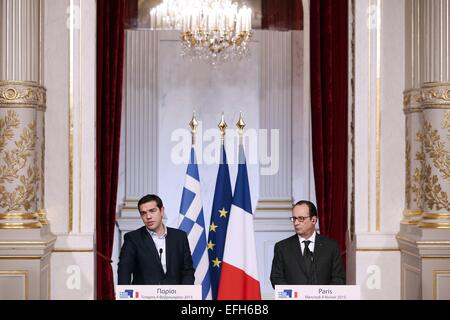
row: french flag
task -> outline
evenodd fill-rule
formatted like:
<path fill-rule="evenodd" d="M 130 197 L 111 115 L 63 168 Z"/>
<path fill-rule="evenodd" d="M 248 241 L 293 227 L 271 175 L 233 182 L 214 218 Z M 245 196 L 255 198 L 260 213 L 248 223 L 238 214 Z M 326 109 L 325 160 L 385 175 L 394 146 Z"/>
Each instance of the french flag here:
<path fill-rule="evenodd" d="M 218 293 L 218 300 L 261 300 L 260 283 L 258 277 L 253 218 L 245 154 L 242 144 L 239 145 L 239 159 L 238 172 L 228 225 L 224 253 L 221 271 L 220 282 Z"/>

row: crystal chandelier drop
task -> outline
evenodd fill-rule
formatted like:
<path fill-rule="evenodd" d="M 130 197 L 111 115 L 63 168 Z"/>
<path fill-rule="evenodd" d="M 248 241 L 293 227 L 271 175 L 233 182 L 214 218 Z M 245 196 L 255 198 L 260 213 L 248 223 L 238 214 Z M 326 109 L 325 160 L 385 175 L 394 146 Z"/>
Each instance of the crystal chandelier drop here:
<path fill-rule="evenodd" d="M 189 57 L 193 60 L 205 60 L 214 65 L 220 64 L 231 59 L 240 59 L 248 55 L 248 47 L 252 36 L 251 27 L 252 9 L 244 5 L 239 9 L 237 3 L 234 3 L 230 0 L 164 0 L 161 4 L 150 10 L 150 28 L 155 30 L 170 29 L 181 30 L 182 50 L 182 55 Z"/>

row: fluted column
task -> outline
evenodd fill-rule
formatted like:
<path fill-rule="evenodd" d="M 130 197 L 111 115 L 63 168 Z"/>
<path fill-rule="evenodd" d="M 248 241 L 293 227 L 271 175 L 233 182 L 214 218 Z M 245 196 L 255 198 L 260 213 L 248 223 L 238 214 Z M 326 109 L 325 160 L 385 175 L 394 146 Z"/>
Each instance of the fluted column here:
<path fill-rule="evenodd" d="M 0 228 L 41 228 L 38 215 L 38 211 L 41 204 L 38 193 L 42 169 L 39 154 L 43 147 L 43 141 L 42 130 L 38 131 L 38 109 L 45 109 L 45 88 L 29 82 L 0 81 L 0 201 Z M 40 123 L 39 129 L 43 128 Z"/>
<path fill-rule="evenodd" d="M 138 218 L 136 208 L 138 199 L 147 193 L 157 193 L 158 169 L 157 155 L 158 133 L 157 78 L 156 64 L 158 43 L 158 32 L 130 31 L 126 31 L 126 50 L 128 54 L 125 61 L 125 89 L 124 93 L 125 123 L 125 193 L 124 205 L 120 216 L 125 217 L 129 216 Z M 148 55 L 149 51 L 154 54 Z M 147 119 L 151 119 L 150 124 Z"/>
<path fill-rule="evenodd" d="M 423 118 L 423 125 L 421 129 L 417 134 L 417 141 L 421 144 L 423 160 L 422 165 L 422 180 L 423 212 L 422 219 L 419 223 L 419 228 L 445 228 L 450 229 L 450 84 L 436 82 L 434 83 L 426 83 L 422 86 L 420 100 L 422 108 Z"/>
<path fill-rule="evenodd" d="M 415 0 L 408 4 L 409 19 L 408 24 L 411 37 L 407 42 L 410 52 L 407 62 L 409 72 L 406 80 L 409 87 L 405 93 L 406 143 L 406 166 L 407 170 L 406 187 L 406 203 L 404 224 L 417 223 L 420 228 L 450 228 L 450 137 L 449 133 L 450 95 L 449 45 L 450 15 L 450 1 L 446 0 L 439 1 Z"/>
<path fill-rule="evenodd" d="M 46 104 L 46 90 L 41 84 L 42 74 L 41 53 L 41 1 L 31 0 L 0 0 L 0 15 L 1 19 L 0 30 L 0 77 L 0 120 L 2 127 L 0 154 L 0 189 L 2 194 L 0 200 L 0 228 L 41 227 L 41 223 L 46 224 L 44 201 L 44 177 L 43 173 L 44 163 L 44 115 Z"/>
<path fill-rule="evenodd" d="M 292 82 L 291 33 L 269 32 L 261 34 L 261 91 L 260 128 L 267 130 L 266 136 L 260 135 L 259 140 L 260 158 L 261 162 L 259 196 L 255 217 L 280 218 L 290 214 L 292 206 L 292 149 L 291 145 L 292 135 L 292 94 L 291 90 Z"/>
<path fill-rule="evenodd" d="M 0 0 L 0 230 L 0 299 L 50 299 L 50 257 L 56 238 L 51 233 L 45 216 L 44 195 L 45 124 L 44 117 L 46 106 L 46 90 L 42 84 L 42 0 Z"/>
<path fill-rule="evenodd" d="M 450 299 L 448 288 L 448 275 L 450 271 L 450 251 L 447 246 L 450 235 L 450 79 L 449 60 L 450 50 L 449 46 L 450 24 L 450 0 L 413 0 L 405 2 L 406 10 L 406 90 L 404 94 L 404 106 L 406 126 L 406 198 L 403 222 L 397 238 L 401 247 L 402 293 L 402 299 Z"/>
<path fill-rule="evenodd" d="M 0 68 L 0 80 L 13 80 L 41 82 L 42 78 L 41 65 L 41 50 L 40 45 L 41 21 L 40 17 L 41 9 L 41 0 L 0 0 L 0 55 L 1 59 Z"/>

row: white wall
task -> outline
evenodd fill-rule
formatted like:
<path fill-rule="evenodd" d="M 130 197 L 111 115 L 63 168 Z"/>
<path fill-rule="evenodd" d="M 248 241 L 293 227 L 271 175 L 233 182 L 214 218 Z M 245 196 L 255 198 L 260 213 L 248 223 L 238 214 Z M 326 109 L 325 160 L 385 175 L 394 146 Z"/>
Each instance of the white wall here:
<path fill-rule="evenodd" d="M 45 0 L 44 21 L 45 72 L 44 85 L 47 89 L 46 133 L 45 172 L 45 203 L 52 232 L 58 236 L 51 260 L 51 299 L 93 299 L 95 282 L 94 253 L 95 197 L 95 96 L 96 80 L 95 76 L 96 60 L 95 52 L 96 48 L 95 36 L 96 30 L 96 1 L 86 0 Z M 75 18 L 72 24 L 68 22 L 71 15 Z"/>
<path fill-rule="evenodd" d="M 400 299 L 400 254 L 395 236 L 399 229 L 404 205 L 404 189 L 405 171 L 403 98 L 405 45 L 404 36 L 405 25 L 404 0 L 384 1 L 366 0 L 356 2 L 356 36 L 355 59 L 356 68 L 355 121 L 355 218 L 356 245 L 352 244 L 356 251 L 349 261 L 354 261 L 356 270 L 356 283 L 361 285 L 363 299 Z M 379 278 L 381 286 L 367 285 L 366 279 Z"/>
<path fill-rule="evenodd" d="M 197 154 L 205 217 L 205 221 L 209 224 L 218 165 L 214 158 L 214 152 L 211 147 L 220 146 L 220 138 L 217 126 L 219 122 L 223 111 L 230 130 L 236 129 L 235 124 L 239 118 L 239 112 L 242 111 L 246 124 L 245 130 L 252 130 L 256 132 L 259 127 L 259 65 L 260 61 L 259 52 L 259 44 L 256 38 L 251 47 L 251 59 L 242 62 L 234 61 L 215 69 L 210 66 L 200 62 L 192 62 L 180 56 L 180 44 L 177 40 L 179 34 L 168 33 L 160 37 L 159 52 L 158 85 L 159 99 L 159 129 L 158 133 L 159 143 L 159 181 L 158 188 L 160 196 L 164 199 L 169 225 L 176 225 L 176 220 L 178 215 L 187 163 L 175 164 L 171 157 L 172 150 L 179 142 L 171 141 L 172 134 L 178 129 L 184 129 L 189 130 L 189 123 L 195 110 L 197 118 L 201 123 L 197 135 Z M 249 180 L 251 184 L 252 203 L 254 207 L 258 198 L 259 175 L 258 170 L 260 166 L 256 163 L 248 163 Z M 229 162 L 237 163 L 238 155 L 236 151 L 237 139 L 233 141 L 227 141 Z M 233 190 L 237 171 L 237 165 L 229 165 Z M 246 152 L 249 161 L 251 156 L 249 147 Z M 213 141 L 208 133 L 215 134 Z M 190 140 L 189 138 L 186 146 L 189 148 Z M 234 159 L 231 157 L 234 150 Z"/>

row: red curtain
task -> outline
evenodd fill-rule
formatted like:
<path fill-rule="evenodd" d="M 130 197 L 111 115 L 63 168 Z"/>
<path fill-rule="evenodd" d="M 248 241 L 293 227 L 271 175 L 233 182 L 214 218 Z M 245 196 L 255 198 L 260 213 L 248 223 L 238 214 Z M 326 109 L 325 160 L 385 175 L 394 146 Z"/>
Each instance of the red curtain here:
<path fill-rule="evenodd" d="M 139 7 L 138 0 L 126 0 L 125 11 L 125 17 L 124 24 L 126 29 L 130 29 L 139 27 L 138 26 L 138 15 Z"/>
<path fill-rule="evenodd" d="M 262 0 L 261 6 L 262 10 L 262 29 L 287 30 L 303 30 L 303 9 L 301 0 Z"/>
<path fill-rule="evenodd" d="M 315 176 L 316 192 L 321 232 L 337 240 L 344 255 L 343 259 L 345 263 L 345 236 L 347 228 L 347 190 L 348 108 L 348 0 L 312 0 L 310 4 L 310 15 L 311 27 L 310 31 L 311 51 L 311 90 L 313 163 Z"/>
<path fill-rule="evenodd" d="M 97 0 L 97 88 L 96 109 L 97 113 L 96 144 L 96 246 L 97 250 L 96 261 L 96 277 L 97 300 L 110 300 L 114 298 L 113 276 L 111 262 L 116 212 L 116 204 L 118 177 L 120 139 L 122 83 L 124 48 L 124 24 L 125 0 Z"/>

